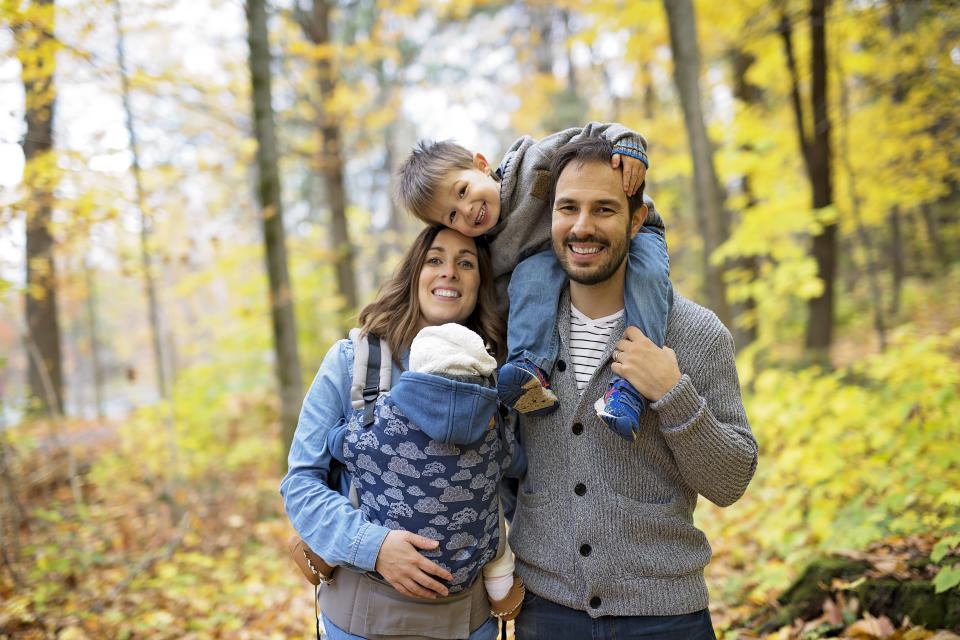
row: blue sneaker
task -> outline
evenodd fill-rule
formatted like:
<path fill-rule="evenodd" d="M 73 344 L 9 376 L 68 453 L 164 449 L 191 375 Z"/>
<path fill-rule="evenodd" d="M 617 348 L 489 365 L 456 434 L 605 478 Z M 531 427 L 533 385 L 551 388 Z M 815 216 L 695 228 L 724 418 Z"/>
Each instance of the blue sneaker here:
<path fill-rule="evenodd" d="M 554 411 L 559 405 L 557 398 L 551 389 L 545 373 L 538 367 L 526 361 L 515 361 L 505 363 L 499 371 L 498 384 L 498 394 L 502 403 L 513 408 L 520 413 L 531 415 L 541 415 Z"/>
<path fill-rule="evenodd" d="M 595 407 L 597 414 L 605 424 L 624 439 L 632 442 L 637 438 L 639 427 L 639 418 L 646 407 L 647 401 L 625 380 L 619 377 L 610 387 L 603 397 L 597 400 Z"/>

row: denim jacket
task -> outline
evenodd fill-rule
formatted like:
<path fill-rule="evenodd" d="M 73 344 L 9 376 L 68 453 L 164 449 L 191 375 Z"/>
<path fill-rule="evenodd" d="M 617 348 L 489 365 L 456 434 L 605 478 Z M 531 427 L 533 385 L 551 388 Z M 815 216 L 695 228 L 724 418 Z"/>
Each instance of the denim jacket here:
<path fill-rule="evenodd" d="M 380 546 L 390 529 L 370 521 L 361 510 L 354 508 L 343 492 L 329 488 L 332 453 L 328 442 L 338 440 L 330 437 L 331 431 L 340 431 L 361 411 L 351 408 L 350 388 L 354 366 L 354 349 L 351 340 L 340 340 L 329 350 L 305 398 L 288 459 L 289 470 L 280 487 L 286 511 L 295 529 L 310 547 L 329 563 L 363 571 L 373 571 Z M 425 407 L 434 403 L 416 403 L 418 386 L 422 400 L 423 388 L 417 379 L 421 374 L 405 373 L 393 362 L 392 379 L 398 381 L 390 395 L 410 411 L 410 417 L 426 425 L 429 421 L 425 413 L 414 411 L 414 407 Z M 506 476 L 517 477 L 525 471 L 526 459 L 518 446 L 517 452 L 504 472 Z M 516 429 L 515 415 L 511 414 L 507 429 Z M 448 425 L 471 425 L 470 421 L 451 420 Z M 405 368 L 408 359 L 405 353 L 401 361 Z"/>

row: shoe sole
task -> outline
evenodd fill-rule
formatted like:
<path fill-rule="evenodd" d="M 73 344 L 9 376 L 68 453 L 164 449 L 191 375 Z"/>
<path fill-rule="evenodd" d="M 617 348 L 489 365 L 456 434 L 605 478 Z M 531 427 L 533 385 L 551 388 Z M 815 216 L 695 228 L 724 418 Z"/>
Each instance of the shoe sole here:
<path fill-rule="evenodd" d="M 520 396 L 513 404 L 513 408 L 521 414 L 530 414 L 534 412 L 541 411 L 554 408 L 557 403 L 557 398 L 553 392 L 543 387 L 536 378 L 532 378 L 522 385 L 523 390 Z"/>

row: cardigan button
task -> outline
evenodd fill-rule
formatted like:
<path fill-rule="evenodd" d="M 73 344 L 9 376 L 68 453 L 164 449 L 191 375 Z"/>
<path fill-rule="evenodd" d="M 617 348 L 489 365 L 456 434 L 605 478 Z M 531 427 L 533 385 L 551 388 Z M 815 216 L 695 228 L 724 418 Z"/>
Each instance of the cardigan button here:
<path fill-rule="evenodd" d="M 584 557 L 589 556 L 593 548 L 588 544 L 584 543 L 586 544 L 581 545 L 579 549 L 579 553 Z"/>
<path fill-rule="evenodd" d="M 595 609 L 599 608 L 601 604 L 601 599 L 597 596 L 595 596 L 590 599 L 589 604 L 591 608 Z"/>
<path fill-rule="evenodd" d="M 583 427 L 582 423 L 578 422 L 577 422 L 572 425 L 572 430 L 573 434 L 578 435 L 582 434 L 584 428 Z"/>
<path fill-rule="evenodd" d="M 562 360 L 558 360 L 556 363 L 556 369 L 561 372 L 565 371 L 567 367 L 566 363 Z"/>
<path fill-rule="evenodd" d="M 575 487 L 574 489 L 575 493 L 579 496 L 584 496 L 587 490 L 586 486 L 582 483 L 578 483 Z"/>

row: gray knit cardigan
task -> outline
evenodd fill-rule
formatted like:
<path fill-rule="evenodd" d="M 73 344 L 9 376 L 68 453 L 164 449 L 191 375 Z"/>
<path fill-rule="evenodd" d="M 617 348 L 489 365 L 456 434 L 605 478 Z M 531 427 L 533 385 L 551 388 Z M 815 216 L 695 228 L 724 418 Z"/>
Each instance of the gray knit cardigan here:
<path fill-rule="evenodd" d="M 570 301 L 568 291 L 562 295 L 558 325 L 561 336 L 561 357 L 550 378 L 561 407 L 551 414 L 522 420 L 522 442 L 528 456 L 528 471 L 521 484 L 509 539 L 517 558 L 517 571 L 534 594 L 592 615 L 677 615 L 705 609 L 709 599 L 703 573 L 712 553 L 705 535 L 692 524 L 698 493 L 720 506 L 730 505 L 742 495 L 755 472 L 758 448 L 743 408 L 731 335 L 712 312 L 676 294 L 666 333 L 666 345 L 675 350 L 683 377 L 672 390 L 641 415 L 639 438 L 632 444 L 624 441 L 598 419 L 592 405 L 608 386 L 612 348 L 623 332 L 622 320 L 607 346 L 603 360 L 581 397 L 568 359 Z"/>

